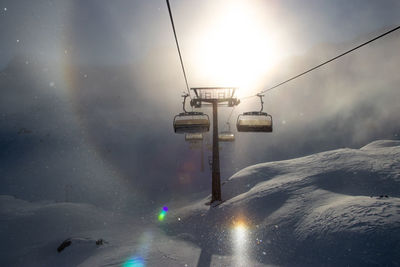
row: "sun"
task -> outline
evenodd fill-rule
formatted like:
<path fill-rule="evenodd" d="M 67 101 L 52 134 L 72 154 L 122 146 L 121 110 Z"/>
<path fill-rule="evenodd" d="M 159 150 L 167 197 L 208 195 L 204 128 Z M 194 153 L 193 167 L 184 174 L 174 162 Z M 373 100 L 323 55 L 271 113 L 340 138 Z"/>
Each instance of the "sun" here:
<path fill-rule="evenodd" d="M 200 73 L 202 77 L 208 81 L 212 81 L 215 85 L 224 86 L 238 86 L 241 92 L 246 94 L 250 91 L 259 90 L 260 82 L 267 72 L 273 67 L 277 60 L 279 53 L 272 31 L 268 28 L 268 24 L 260 12 L 255 5 L 251 5 L 249 1 L 237 1 L 224 2 L 219 14 L 215 15 L 202 31 L 194 49 L 196 72 Z"/>

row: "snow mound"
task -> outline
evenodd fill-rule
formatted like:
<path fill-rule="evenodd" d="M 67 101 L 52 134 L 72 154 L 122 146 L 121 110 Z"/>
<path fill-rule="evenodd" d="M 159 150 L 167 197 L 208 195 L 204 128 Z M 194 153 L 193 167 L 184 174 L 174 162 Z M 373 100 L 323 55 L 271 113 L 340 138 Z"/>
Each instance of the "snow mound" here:
<path fill-rule="evenodd" d="M 172 266 L 196 266 L 199 251 L 198 247 L 181 240 L 175 240 L 162 233 L 153 223 L 157 216 L 152 219 L 143 217 L 142 221 L 120 214 L 110 212 L 89 204 L 44 202 L 29 202 L 6 195 L 0 195 L 0 266 L 78 266 L 82 267 L 103 266 Z M 221 263 L 228 259 L 216 259 Z"/>
<path fill-rule="evenodd" d="M 5 266 L 16 266 L 16 260 L 22 266 L 28 263 L 32 266 L 75 266 L 92 254 L 97 247 L 95 241 L 101 238 L 101 236 L 92 236 L 94 231 L 98 231 L 106 227 L 114 221 L 113 214 L 88 204 L 45 202 L 29 202 L 6 195 L 0 195 L 0 235 L 2 240 L 0 243 L 0 265 Z M 57 248 L 67 237 L 74 241 L 72 246 L 67 248 L 61 253 L 57 253 Z"/>
<path fill-rule="evenodd" d="M 387 147 L 393 147 L 400 146 L 400 140 L 377 140 L 361 148 L 361 150 L 374 149 L 382 148 Z"/>
<path fill-rule="evenodd" d="M 207 199 L 200 200 L 176 211 L 163 228 L 168 233 L 201 245 L 206 254 L 231 255 L 235 253 L 235 242 L 234 233 L 238 224 L 246 226 L 247 257 L 263 264 L 290 266 L 297 265 L 325 265 L 329 266 L 346 265 L 399 265 L 400 237 L 400 141 L 375 141 L 360 149 L 341 149 L 320 153 L 297 159 L 259 164 L 243 169 L 231 177 L 222 187 L 223 203 L 216 207 L 205 206 Z"/>

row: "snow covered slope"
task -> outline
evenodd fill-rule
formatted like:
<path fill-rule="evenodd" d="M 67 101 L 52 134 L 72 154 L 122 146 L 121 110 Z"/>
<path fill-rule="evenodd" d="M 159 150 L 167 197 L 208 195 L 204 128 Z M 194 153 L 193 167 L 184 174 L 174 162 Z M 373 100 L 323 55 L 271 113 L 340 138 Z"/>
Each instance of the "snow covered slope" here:
<path fill-rule="evenodd" d="M 43 202 L 29 202 L 10 196 L 1 195 L 0 200 L 0 266 L 53 266 L 64 267 L 79 266 L 83 267 L 106 266 L 142 267 L 147 266 L 195 266 L 200 250 L 197 246 L 166 236 L 155 226 L 157 216 L 134 218 L 110 212 L 88 204 Z M 72 242 L 59 253 L 56 249 L 67 239 Z M 96 244 L 100 239 L 104 241 L 100 244 Z"/>
<path fill-rule="evenodd" d="M 44 202 L 38 202 L 32 203 L 9 196 L 2 195 L 0 198 L 0 266 L 75 266 L 93 253 L 96 248 L 95 241 L 102 237 L 97 235 L 115 221 L 114 214 L 88 204 Z M 67 255 L 71 249 L 65 249 L 66 253 L 57 253 L 56 249 L 64 239 L 84 236 L 80 239 L 79 252 L 76 256 Z"/>
<path fill-rule="evenodd" d="M 189 240 L 200 246 L 203 251 L 199 259 L 199 266 L 208 266 L 213 260 L 213 254 L 238 256 L 231 264 L 247 265 L 250 260 L 265 264 L 291 266 L 306 265 L 327 266 L 350 265 L 364 266 L 373 264 L 396 266 L 400 264 L 400 141 L 376 141 L 360 149 L 340 149 L 321 153 L 297 159 L 259 164 L 244 169 L 232 176 L 222 187 L 223 204 L 211 208 L 205 205 L 207 198 L 175 211 L 164 228 L 167 233 Z"/>
<path fill-rule="evenodd" d="M 184 206 L 170 205 L 164 221 L 157 221 L 157 211 L 149 211 L 148 216 L 136 218 L 110 212 L 89 204 L 44 202 L 29 202 L 9 196 L 0 196 L 0 266 L 121 266 L 125 267 L 140 266 L 331 266 L 366 266 L 371 265 L 400 266 L 400 141 L 376 141 L 360 149 L 342 149 L 325 152 L 297 159 L 259 164 L 242 170 L 225 182 L 222 188 L 225 202 L 215 207 L 206 206 L 207 198 Z M 58 254 L 57 247 L 69 237 L 73 243 Z M 106 242 L 97 246 L 96 241 L 101 238 Z"/>

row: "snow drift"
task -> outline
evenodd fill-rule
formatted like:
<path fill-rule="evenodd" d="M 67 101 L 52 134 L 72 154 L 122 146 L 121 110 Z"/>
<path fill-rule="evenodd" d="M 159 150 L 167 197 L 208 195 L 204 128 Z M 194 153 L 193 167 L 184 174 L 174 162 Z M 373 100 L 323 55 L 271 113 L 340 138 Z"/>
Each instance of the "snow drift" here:
<path fill-rule="evenodd" d="M 111 224 L 113 224 L 120 218 L 111 212 L 106 211 L 89 204 L 45 202 L 30 202 L 15 198 L 15 197 L 2 195 L 0 198 L 0 235 L 1 239 L 0 246 L 0 266 L 76 266 L 95 252 L 97 247 L 96 242 L 100 237 L 99 235 Z M 65 249 L 62 253 L 58 253 L 56 249 L 65 238 L 72 238 L 74 245 Z M 83 238 L 75 238 L 76 235 L 85 237 Z"/>
<path fill-rule="evenodd" d="M 0 195 L 0 266 L 63 266 L 67 267 L 74 266 L 88 267 L 99 266 L 172 266 L 193 266 L 192 262 L 196 260 L 192 255 L 198 255 L 199 248 L 179 240 L 175 240 L 166 236 L 151 222 L 151 218 L 134 218 L 111 212 L 89 204 L 44 202 L 30 202 L 18 199 L 12 196 Z M 67 241 L 71 242 L 61 250 L 59 249 Z"/>
<path fill-rule="evenodd" d="M 340 149 L 316 154 L 296 159 L 259 164 L 243 169 L 234 175 L 223 184 L 222 191 L 224 202 L 215 207 L 206 206 L 207 198 L 177 210 L 164 227 L 166 232 L 198 244 L 203 250 L 199 260 L 200 266 L 209 265 L 214 254 L 227 255 L 235 254 L 234 228 L 239 223 L 246 225 L 246 235 L 242 236 L 247 248 L 239 257 L 265 264 L 293 266 L 304 265 L 372 265 L 376 264 L 396 266 L 400 264 L 399 252 L 400 244 L 400 141 L 385 141 L 374 142 L 359 149 Z M 234 265 L 239 261 L 234 261 L 230 263 Z"/>

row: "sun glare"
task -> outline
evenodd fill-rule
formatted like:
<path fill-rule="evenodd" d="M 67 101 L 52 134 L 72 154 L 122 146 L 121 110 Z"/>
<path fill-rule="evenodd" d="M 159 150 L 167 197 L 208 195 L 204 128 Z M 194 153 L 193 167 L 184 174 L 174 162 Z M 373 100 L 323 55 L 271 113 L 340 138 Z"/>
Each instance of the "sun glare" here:
<path fill-rule="evenodd" d="M 244 240 L 246 230 L 244 226 L 242 225 L 240 225 L 235 227 L 235 234 L 237 242 L 243 242 L 243 238 Z"/>
<path fill-rule="evenodd" d="M 271 30 L 267 28 L 267 23 L 257 9 L 257 5 L 253 5 L 246 1 L 236 1 L 224 2 L 221 12 L 206 25 L 201 35 L 200 41 L 196 43 L 196 47 L 194 53 L 196 54 L 195 65 L 199 68 L 195 71 L 199 72 L 206 80 L 222 86 L 237 86 L 241 88 L 240 92 L 247 94 L 252 91 L 261 89 L 255 87 L 260 86 L 261 79 L 271 68 L 277 60 L 277 50 Z"/>
<path fill-rule="evenodd" d="M 238 266 L 250 266 L 249 261 L 249 242 L 250 234 L 248 225 L 246 224 L 244 220 L 241 219 L 235 222 L 234 223 L 232 229 L 232 243 L 233 255 L 234 259 Z"/>
<path fill-rule="evenodd" d="M 237 243 L 241 243 L 245 240 L 246 234 L 246 230 L 247 232 L 246 225 L 242 222 L 238 222 L 234 227 L 234 231 L 235 239 Z"/>

